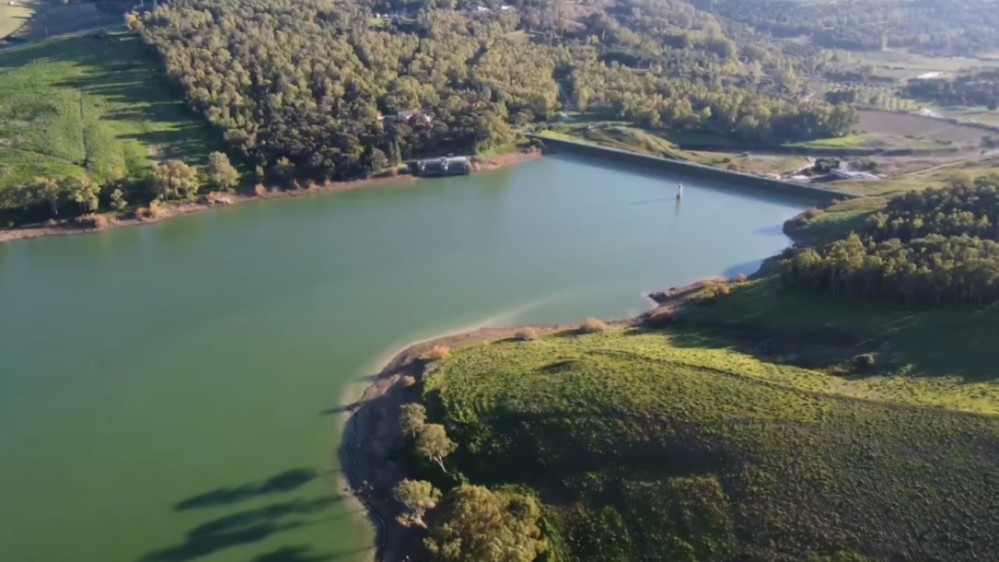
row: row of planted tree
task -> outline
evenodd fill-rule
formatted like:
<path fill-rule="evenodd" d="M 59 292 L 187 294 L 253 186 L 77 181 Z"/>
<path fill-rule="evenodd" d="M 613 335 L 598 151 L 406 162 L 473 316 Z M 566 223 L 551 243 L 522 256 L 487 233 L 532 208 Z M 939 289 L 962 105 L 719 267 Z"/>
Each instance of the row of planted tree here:
<path fill-rule="evenodd" d="M 802 251 L 782 262 L 781 277 L 787 286 L 825 291 L 834 295 L 930 304 L 951 303 L 985 304 L 999 299 L 999 176 L 994 175 L 967 181 L 958 181 L 946 188 L 907 193 L 891 200 L 884 210 L 869 217 L 863 229 L 822 247 Z"/>

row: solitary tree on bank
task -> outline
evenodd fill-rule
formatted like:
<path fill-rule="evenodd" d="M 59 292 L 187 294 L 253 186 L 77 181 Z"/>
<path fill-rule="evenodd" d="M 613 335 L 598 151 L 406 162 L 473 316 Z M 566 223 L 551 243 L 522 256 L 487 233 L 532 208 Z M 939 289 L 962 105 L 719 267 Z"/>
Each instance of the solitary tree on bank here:
<path fill-rule="evenodd" d="M 435 507 L 441 498 L 441 492 L 425 481 L 418 481 L 406 479 L 396 485 L 393 491 L 394 498 L 403 505 L 404 511 L 397 517 L 401 525 L 408 526 L 415 525 L 426 528 L 424 518 L 427 512 Z"/>
<path fill-rule="evenodd" d="M 411 437 L 415 437 L 420 434 L 426 424 L 426 410 L 423 405 L 416 403 L 405 404 L 401 407 L 400 420 L 401 429 L 404 435 Z"/>
<path fill-rule="evenodd" d="M 212 184 L 218 188 L 225 190 L 230 190 L 238 184 L 239 180 L 239 172 L 232 165 L 226 154 L 221 152 L 212 152 L 209 156 L 208 171 L 208 177 Z"/>
<path fill-rule="evenodd" d="M 197 169 L 177 159 L 171 159 L 155 166 L 153 172 L 153 189 L 156 197 L 163 200 L 174 199 L 189 199 L 200 189 L 200 182 Z"/>
<path fill-rule="evenodd" d="M 420 431 L 416 440 L 416 450 L 419 455 L 435 462 L 446 472 L 447 472 L 442 460 L 456 450 L 457 445 L 448 438 L 444 426 L 439 424 L 427 424 Z"/>

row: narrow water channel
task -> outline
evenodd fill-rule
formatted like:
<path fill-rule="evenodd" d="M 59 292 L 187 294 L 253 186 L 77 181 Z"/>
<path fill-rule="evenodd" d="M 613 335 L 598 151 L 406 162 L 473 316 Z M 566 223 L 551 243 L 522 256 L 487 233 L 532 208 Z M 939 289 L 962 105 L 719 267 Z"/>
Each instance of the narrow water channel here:
<path fill-rule="evenodd" d="M 552 157 L 493 173 L 339 194 L 252 203 L 157 224 L 90 235 L 19 242 L 0 246 L 0 557 L 15 562 L 182 562 L 187 560 L 261 562 L 363 559 L 370 554 L 372 531 L 361 513 L 340 495 L 336 454 L 344 389 L 373 373 L 386 354 L 410 341 L 481 323 L 508 324 L 582 321 L 587 316 L 622 317 L 646 309 L 642 291 L 664 288 L 709 276 L 753 271 L 761 260 L 787 246 L 779 226 L 809 203 L 686 178 L 597 165 L 568 157 Z M 686 184 L 682 202 L 675 199 L 677 182 Z"/>

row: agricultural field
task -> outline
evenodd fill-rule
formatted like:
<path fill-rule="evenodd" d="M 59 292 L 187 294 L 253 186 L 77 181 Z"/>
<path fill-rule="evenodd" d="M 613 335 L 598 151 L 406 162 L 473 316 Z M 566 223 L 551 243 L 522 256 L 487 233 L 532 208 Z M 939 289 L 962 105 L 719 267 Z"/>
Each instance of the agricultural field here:
<path fill-rule="evenodd" d="M 873 74 L 890 77 L 902 81 L 914 78 L 929 73 L 937 72 L 947 75 L 973 69 L 999 67 L 999 59 L 987 57 L 937 56 L 929 56 L 904 49 L 889 49 L 859 52 L 829 51 L 830 55 L 843 66 L 858 69 L 866 66 L 872 69 Z"/>
<path fill-rule="evenodd" d="M 983 137 L 990 132 L 979 128 L 971 126 L 951 123 L 945 120 L 908 114 L 879 111 L 862 110 L 858 112 L 859 122 L 857 127 L 861 132 L 870 134 L 899 136 L 945 143 L 978 145 Z"/>
<path fill-rule="evenodd" d="M 886 150 L 903 150 L 917 152 L 945 151 L 954 148 L 952 143 L 945 141 L 917 138 L 891 134 L 860 133 L 837 138 L 821 139 L 789 144 L 785 146 L 798 149 L 811 151 L 816 153 L 859 150 L 869 150 L 873 151 Z M 862 117 L 860 128 L 864 128 Z M 877 113 L 875 112 L 861 112 L 865 113 Z"/>
<path fill-rule="evenodd" d="M 99 182 L 140 175 L 158 160 L 179 156 L 196 163 L 204 159 L 209 151 L 217 148 L 221 141 L 200 118 L 188 110 L 156 67 L 154 61 L 136 36 L 128 33 L 110 33 L 44 43 L 0 55 L 0 119 L 6 124 L 0 132 L 0 188 L 24 184 L 36 176 L 60 177 L 87 172 Z"/>
<path fill-rule="evenodd" d="M 459 448 L 449 459 L 453 477 L 487 485 L 514 484 L 534 489 L 543 502 L 551 541 L 550 560 L 857 560 L 922 559 L 975 560 L 995 551 L 999 517 L 991 501 L 999 492 L 999 483 L 987 476 L 997 469 L 993 444 L 999 435 L 999 419 L 964 412 L 994 412 L 999 400 L 990 382 L 977 377 L 971 359 L 950 376 L 968 379 L 969 386 L 927 374 L 940 367 L 923 349 L 906 377 L 842 372 L 786 357 L 766 357 L 750 345 L 747 334 L 717 331 L 710 316 L 688 324 L 685 319 L 666 332 L 618 330 L 588 335 L 562 333 L 528 342 L 504 341 L 457 351 L 425 382 L 423 398 L 434 420 L 443 422 Z M 841 322 L 868 321 L 858 337 L 913 328 L 902 314 L 881 316 L 830 303 L 831 325 L 815 324 L 820 304 L 794 310 L 798 302 L 729 307 L 727 298 L 755 304 L 771 286 L 750 282 L 706 309 L 724 311 L 729 322 L 771 317 L 782 323 L 788 310 L 810 323 L 788 326 L 788 338 L 811 338 L 812 352 L 842 363 L 875 344 L 840 334 Z M 981 336 L 962 349 L 975 348 L 983 365 L 993 358 Z M 914 333 L 908 333 L 898 354 L 911 352 Z M 934 318 L 933 327 L 954 327 L 943 318 Z"/>
<path fill-rule="evenodd" d="M 60 0 L 17 0 L 13 7 L 5 0 L 0 7 L 0 48 L 6 44 L 13 47 L 21 43 L 38 41 L 60 35 L 110 26 L 122 25 L 124 16 L 119 12 L 102 10 L 95 2 L 81 2 L 67 3 Z"/>

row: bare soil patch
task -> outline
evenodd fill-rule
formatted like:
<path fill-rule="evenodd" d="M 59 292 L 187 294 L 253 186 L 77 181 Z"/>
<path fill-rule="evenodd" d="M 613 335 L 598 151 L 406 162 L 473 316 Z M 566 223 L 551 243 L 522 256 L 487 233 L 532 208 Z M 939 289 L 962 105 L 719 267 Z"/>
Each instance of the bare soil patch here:
<path fill-rule="evenodd" d="M 901 113 L 869 110 L 858 111 L 859 121 L 858 128 L 865 133 L 895 135 L 957 143 L 977 143 L 990 131 L 972 126 L 953 123 L 947 120 Z"/>

